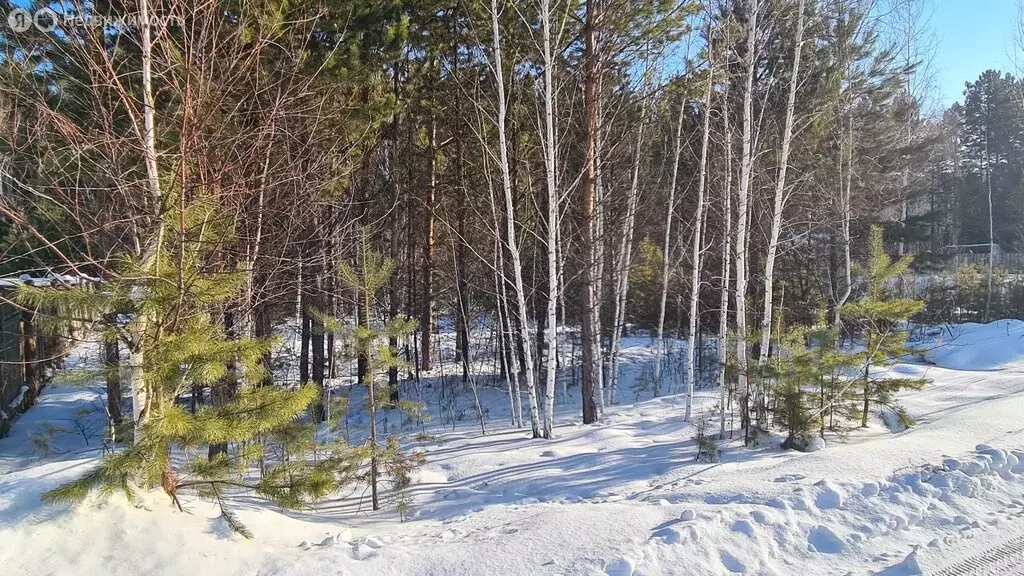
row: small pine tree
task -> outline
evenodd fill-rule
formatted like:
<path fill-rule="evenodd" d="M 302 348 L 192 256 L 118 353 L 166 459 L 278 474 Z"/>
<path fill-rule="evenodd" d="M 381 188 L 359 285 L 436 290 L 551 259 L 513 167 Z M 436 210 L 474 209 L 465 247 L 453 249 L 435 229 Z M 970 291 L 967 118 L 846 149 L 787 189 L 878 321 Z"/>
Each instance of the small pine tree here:
<path fill-rule="evenodd" d="M 319 393 L 311 384 L 291 390 L 264 385 L 266 373 L 261 360 L 274 343 L 270 340 L 230 339 L 212 313 L 238 297 L 246 271 L 213 269 L 210 261 L 217 261 L 209 238 L 230 239 L 233 231 L 218 222 L 214 203 L 198 199 L 186 206 L 183 213 L 171 208 L 166 214 L 166 239 L 149 261 L 129 260 L 103 281 L 101 291 L 75 287 L 59 289 L 24 286 L 17 297 L 28 306 L 48 306 L 58 319 L 100 318 L 116 314 L 127 320 L 115 330 L 132 356 L 135 435 L 127 430 L 132 442 L 104 457 L 98 466 L 81 477 L 42 495 L 50 503 L 74 503 L 96 490 L 105 495 L 120 490 L 130 499 L 139 491 L 160 486 L 180 509 L 179 494 L 188 492 L 219 503 L 226 523 L 244 536 L 248 534 L 223 502 L 226 489 L 252 492 L 287 508 L 297 508 L 322 498 L 355 478 L 361 453 L 342 444 L 317 445 L 314 427 L 301 420 Z M 211 387 L 229 377 L 237 382 L 237 392 L 231 401 L 189 412 L 177 400 L 194 388 Z M 231 446 L 208 458 L 201 449 L 213 445 Z M 272 444 L 286 457 L 271 463 L 267 448 Z M 259 477 L 251 473 L 255 462 L 263 462 Z"/>
<path fill-rule="evenodd" d="M 843 307 L 843 315 L 852 322 L 863 337 L 863 350 L 857 353 L 861 377 L 861 400 L 853 412 L 860 417 L 862 427 L 867 427 L 869 410 L 872 402 L 892 410 L 903 426 L 913 424 L 904 409 L 895 402 L 894 395 L 902 389 L 920 389 L 927 381 L 923 379 L 907 378 L 892 378 L 880 373 L 877 369 L 891 366 L 899 359 L 916 351 L 907 345 L 908 335 L 907 325 L 910 317 L 920 312 L 924 306 L 924 301 L 890 297 L 887 291 L 888 284 L 906 270 L 913 260 L 912 256 L 906 256 L 894 262 L 884 251 L 881 228 L 873 225 L 870 230 L 867 260 L 863 268 L 863 278 L 866 289 L 864 297 L 858 301 L 849 303 Z"/>
<path fill-rule="evenodd" d="M 787 431 L 787 439 L 782 443 L 783 448 L 789 448 L 803 451 L 807 446 L 808 440 L 816 424 L 816 419 L 812 412 L 813 391 L 807 387 L 819 378 L 820 365 L 815 354 L 816 348 L 806 344 L 806 330 L 797 329 L 787 335 L 785 342 L 786 356 L 785 360 L 777 359 L 775 363 L 777 367 L 772 381 L 775 400 L 773 407 L 773 423 Z"/>
<path fill-rule="evenodd" d="M 420 404 L 406 400 L 394 400 L 397 396 L 386 386 L 377 387 L 378 375 L 386 375 L 389 370 L 409 368 L 387 342 L 398 341 L 414 332 L 416 325 L 415 320 L 397 318 L 385 325 L 375 325 L 373 312 L 378 292 L 388 284 L 394 269 L 394 263 L 370 248 L 368 236 L 364 231 L 361 235 L 357 253 L 357 263 L 355 267 L 345 264 L 341 267 L 340 276 L 343 283 L 357 294 L 359 311 L 358 325 L 355 331 L 356 351 L 366 366 L 361 382 L 367 389 L 369 417 L 369 436 L 365 448 L 370 462 L 368 480 L 370 485 L 372 510 L 379 510 L 378 486 L 382 470 L 391 481 L 397 504 L 403 516 L 411 503 L 404 491 L 411 482 L 410 473 L 422 460 L 421 453 L 403 454 L 395 437 L 389 437 L 385 445 L 380 444 L 377 437 L 377 413 L 380 409 L 395 408 L 408 415 L 425 418 Z M 340 330 L 340 320 L 323 317 L 325 328 L 336 331 Z"/>
<path fill-rule="evenodd" d="M 695 457 L 695 461 L 702 462 L 718 462 L 720 455 L 715 435 L 711 431 L 711 414 L 707 413 L 700 416 L 697 421 L 696 426 L 696 432 L 693 438 L 697 449 L 697 453 Z"/>
<path fill-rule="evenodd" d="M 848 374 L 858 366 L 858 359 L 838 348 L 839 328 L 828 322 L 824 311 L 819 311 L 817 322 L 812 327 L 791 329 L 780 339 L 785 353 L 775 358 L 774 397 L 773 412 L 774 424 L 782 427 L 788 433 L 782 447 L 804 450 L 808 447 L 811 435 L 815 433 L 824 438 L 826 428 L 840 433 L 849 416 L 847 401 L 851 399 Z"/>

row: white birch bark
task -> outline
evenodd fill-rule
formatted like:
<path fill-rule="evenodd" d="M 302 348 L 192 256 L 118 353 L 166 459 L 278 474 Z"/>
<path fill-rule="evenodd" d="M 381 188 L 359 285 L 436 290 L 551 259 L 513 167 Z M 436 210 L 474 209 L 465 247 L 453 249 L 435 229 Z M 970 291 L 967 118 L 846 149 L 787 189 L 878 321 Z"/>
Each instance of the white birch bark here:
<path fill-rule="evenodd" d="M 527 323 L 528 320 L 520 254 L 515 231 L 515 220 L 507 146 L 506 127 L 507 106 L 503 74 L 503 69 L 499 25 L 499 14 L 497 0 L 491 0 L 491 23 L 493 39 L 494 61 L 493 65 L 497 88 L 497 125 L 499 141 L 499 163 L 507 217 L 507 239 L 514 280 L 514 288 L 518 315 L 520 320 L 519 327 L 524 349 L 523 359 L 524 363 L 523 370 L 531 411 L 531 425 L 533 436 L 538 438 L 542 436 L 538 407 L 532 351 Z"/>
<path fill-rule="evenodd" d="M 550 0 L 541 0 L 541 15 L 543 34 L 545 121 L 545 132 L 544 147 L 548 210 L 547 217 L 547 271 L 548 293 L 546 313 L 546 340 L 545 407 L 543 427 L 543 436 L 549 439 L 553 438 L 553 419 L 556 378 L 557 328 L 557 305 L 559 296 L 557 251 L 559 219 L 559 199 L 556 178 L 556 145 L 554 125 L 554 63 L 551 44 L 551 13 Z"/>
<path fill-rule="evenodd" d="M 749 379 L 747 369 L 747 334 L 746 311 L 747 250 L 748 200 L 753 160 L 752 146 L 753 134 L 752 88 L 756 62 L 755 45 L 759 0 L 750 0 L 750 13 L 747 25 L 745 82 L 742 107 L 742 123 L 740 176 L 737 193 L 737 215 L 735 264 L 736 268 L 736 308 L 738 387 L 743 391 L 744 412 L 749 420 Z M 744 422 L 745 426 L 749 429 L 749 422 Z"/>
<path fill-rule="evenodd" d="M 724 200 L 723 215 L 724 222 L 722 264 L 722 287 L 720 297 L 719 324 L 717 354 L 718 352 L 718 384 L 720 388 L 720 436 L 724 439 L 725 431 L 726 409 L 728 401 L 727 395 L 726 374 L 728 330 L 729 290 L 731 275 L 732 233 L 732 135 L 728 112 L 723 114 L 726 152 L 726 180 L 724 192 Z M 728 102 L 728 96 L 727 91 L 723 101 Z"/>
<path fill-rule="evenodd" d="M 510 343 L 512 339 L 512 330 L 507 303 L 508 299 L 506 286 L 507 280 L 504 275 L 505 266 L 503 253 L 504 249 L 501 244 L 499 222 L 495 213 L 495 229 L 496 233 L 495 250 L 497 261 L 495 271 L 495 280 L 499 304 L 497 308 L 498 312 L 499 329 L 502 335 L 500 344 Z M 506 366 L 508 391 L 513 423 L 517 428 L 523 428 L 523 420 L 519 382 L 518 356 L 514 352 L 509 355 L 509 361 Z M 499 352 L 504 358 L 505 350 L 499 345 Z"/>
<path fill-rule="evenodd" d="M 837 295 L 833 315 L 833 323 L 841 329 L 842 308 L 852 293 L 851 223 L 852 217 L 852 196 L 853 148 L 854 144 L 852 110 L 852 95 L 848 92 L 844 95 L 842 82 L 851 76 L 851 60 L 847 53 L 847 42 L 843 39 L 839 49 L 841 62 L 846 78 L 842 78 L 838 84 L 837 100 L 841 103 L 841 129 L 845 134 L 841 133 L 840 138 L 839 163 L 839 205 L 843 248 L 845 285 Z M 839 3 L 838 7 L 840 11 L 839 18 L 844 20 L 843 4 Z M 844 119 L 846 126 L 842 125 Z"/>
<path fill-rule="evenodd" d="M 596 175 L 594 233 L 592 237 L 592 245 L 595 272 L 594 285 L 595 297 L 590 312 L 592 316 L 591 324 L 594 328 L 591 333 L 592 340 L 591 345 L 594 352 L 594 374 L 595 394 L 597 401 L 598 414 L 603 414 L 605 405 L 604 390 L 604 366 L 601 339 L 601 307 L 603 300 L 604 274 L 604 206 L 605 192 L 603 178 L 603 142 L 601 125 L 603 108 L 599 99 L 598 104 L 598 123 L 596 153 Z"/>
<path fill-rule="evenodd" d="M 769 349 L 771 340 L 773 307 L 774 269 L 783 219 L 789 156 L 792 142 L 795 101 L 798 84 L 804 27 L 804 10 L 805 0 L 798 0 L 797 26 L 793 65 L 791 74 L 779 161 L 779 170 L 775 185 L 772 220 L 764 270 L 764 306 L 761 324 L 761 338 L 758 362 L 760 366 L 765 366 L 769 359 Z M 759 427 L 765 424 L 764 388 L 763 383 L 759 388 L 755 402 Z"/>
<path fill-rule="evenodd" d="M 844 257 L 844 287 L 836 301 L 833 316 L 833 323 L 837 326 L 841 326 L 841 316 L 842 308 L 852 293 L 851 223 L 852 217 L 852 200 L 851 196 L 853 160 L 852 153 L 853 142 L 852 115 L 847 120 L 847 133 L 841 142 L 840 151 L 840 176 L 839 189 L 840 195 L 841 229 Z M 843 169 L 843 158 L 845 154 L 846 160 L 846 165 Z"/>
<path fill-rule="evenodd" d="M 663 248 L 662 284 L 660 295 L 659 313 L 656 336 L 653 393 L 655 397 L 660 395 L 662 375 L 662 357 L 664 353 L 664 328 L 669 280 L 671 239 L 679 165 L 682 146 L 682 131 L 685 108 L 685 99 L 681 98 L 679 114 L 676 127 L 673 159 L 672 176 L 670 182 Z"/>
<path fill-rule="evenodd" d="M 684 421 L 689 421 L 691 417 L 694 386 L 694 364 L 698 306 L 699 303 L 703 240 L 702 235 L 705 217 L 705 191 L 707 176 L 707 160 L 709 140 L 712 86 L 714 81 L 714 70 L 713 59 L 709 57 L 708 81 L 705 94 L 702 124 L 702 134 L 697 193 L 697 204 L 691 250 L 691 268 L 688 327 L 686 347 L 686 400 Z"/>
<path fill-rule="evenodd" d="M 142 260 L 144 268 L 156 266 L 162 246 L 164 228 L 162 212 L 163 196 L 160 183 L 155 136 L 155 103 L 152 86 L 152 44 L 148 0 L 139 0 L 140 18 L 142 81 L 143 95 L 143 118 L 144 122 L 143 143 L 148 186 L 156 228 L 148 240 Z M 144 351 L 149 323 L 148 312 L 143 312 L 137 316 L 133 324 L 133 345 L 130 350 L 130 380 L 132 391 L 133 407 L 134 441 L 139 442 L 142 438 L 142 427 L 148 416 L 148 409 L 151 399 L 145 380 L 144 369 Z"/>

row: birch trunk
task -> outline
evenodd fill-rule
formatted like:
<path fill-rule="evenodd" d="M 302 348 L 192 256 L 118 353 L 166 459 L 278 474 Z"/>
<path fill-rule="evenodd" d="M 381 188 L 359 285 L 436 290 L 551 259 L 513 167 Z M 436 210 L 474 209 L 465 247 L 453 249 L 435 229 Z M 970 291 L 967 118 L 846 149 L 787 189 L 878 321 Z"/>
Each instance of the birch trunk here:
<path fill-rule="evenodd" d="M 423 250 L 423 298 L 421 312 L 420 331 L 421 342 L 420 349 L 420 368 L 424 371 L 432 370 L 433 306 L 432 282 L 434 263 L 435 235 L 435 212 L 437 181 L 437 156 L 438 152 L 437 133 L 437 121 L 436 114 L 432 111 L 430 115 L 428 142 L 429 155 L 427 160 L 428 166 L 428 185 L 426 197 L 426 215 L 425 234 Z"/>
<path fill-rule="evenodd" d="M 551 13 L 550 0 L 541 0 L 541 16 L 543 29 L 545 121 L 545 171 L 547 191 L 547 273 L 548 293 L 546 311 L 545 409 L 544 413 L 543 432 L 544 438 L 553 439 L 553 417 L 556 380 L 557 328 L 557 304 L 559 294 L 557 272 L 557 253 L 559 209 L 558 194 L 556 183 L 556 145 L 554 125 L 554 87 L 553 83 L 554 65 L 551 43 Z"/>
<path fill-rule="evenodd" d="M 498 318 L 498 347 L 497 352 L 505 373 L 510 404 L 510 411 L 513 425 L 518 428 L 522 428 L 523 422 L 518 377 L 518 368 L 512 365 L 514 354 L 507 354 L 507 344 L 511 330 L 507 329 L 509 325 L 506 321 L 508 316 L 505 270 L 502 242 L 500 236 L 500 223 L 495 206 L 494 194 L 492 189 L 491 196 L 492 213 L 495 229 L 495 238 L 494 251 L 496 262 L 494 269 L 495 277 L 495 294 L 498 300 L 497 310 Z"/>
<path fill-rule="evenodd" d="M 542 435 L 538 409 L 538 404 L 534 379 L 533 352 L 529 342 L 528 319 L 520 255 L 515 230 L 515 220 L 507 146 L 506 125 L 507 106 L 505 91 L 500 38 L 497 0 L 491 0 L 491 19 L 494 55 L 494 71 L 496 79 L 498 103 L 497 117 L 499 144 L 499 162 L 507 216 L 507 240 L 513 273 L 520 334 L 523 344 L 523 372 L 530 404 L 532 433 L 535 438 Z"/>
<path fill-rule="evenodd" d="M 594 308 L 599 306 L 597 290 L 597 274 L 595 226 L 595 204 L 597 189 L 598 119 L 598 85 L 600 74 L 596 29 L 600 16 L 600 0 L 588 0 L 584 28 L 585 53 L 584 60 L 584 120 L 586 139 L 582 205 L 585 240 L 584 246 L 585 262 L 583 268 L 584 313 L 581 332 L 582 350 L 582 373 L 581 386 L 583 423 L 588 424 L 597 421 L 598 414 L 594 396 L 596 380 L 600 372 L 600 352 L 593 345 L 599 337 L 598 326 L 595 320 Z"/>
<path fill-rule="evenodd" d="M 604 414 L 604 358 L 601 342 L 602 327 L 601 318 L 601 309 L 603 301 L 604 267 L 604 201 L 606 192 L 603 179 L 602 152 L 603 143 L 600 123 L 602 118 L 602 107 L 599 100 L 598 105 L 598 119 L 595 162 L 596 168 L 595 204 L 593 233 L 591 239 L 593 265 L 595 273 L 594 284 L 595 299 L 590 309 L 592 317 L 591 323 L 593 327 L 590 344 L 594 354 L 594 370 L 595 390 L 598 412 Z"/>
<path fill-rule="evenodd" d="M 629 271 L 639 193 L 639 180 L 640 168 L 643 151 L 643 133 L 647 115 L 647 88 L 646 83 L 642 98 L 640 120 L 637 130 L 636 148 L 633 160 L 631 181 L 627 199 L 627 209 L 615 265 L 615 293 L 610 359 L 608 403 L 614 405 L 618 386 L 618 366 L 622 335 L 624 327 L 629 283 Z"/>
<path fill-rule="evenodd" d="M 779 170 L 774 192 L 773 213 L 764 271 L 764 309 L 761 324 L 761 338 L 758 362 L 759 366 L 765 366 L 769 359 L 769 351 L 772 329 L 774 274 L 774 269 L 783 219 L 788 163 L 792 140 L 795 101 L 798 84 L 804 26 L 804 10 L 805 0 L 798 0 L 797 26 L 793 65 L 790 81 L 779 163 Z M 758 425 L 764 428 L 765 422 L 764 389 L 763 384 L 758 387 L 756 402 Z"/>
<path fill-rule="evenodd" d="M 724 193 L 724 222 L 722 264 L 722 286 L 720 300 L 718 342 L 717 350 L 718 356 L 718 384 L 720 388 L 720 436 L 724 438 L 725 428 L 727 397 L 726 372 L 728 331 L 729 289 L 731 277 L 732 227 L 732 205 L 731 200 L 732 188 L 732 135 L 728 112 L 723 114 L 726 152 L 726 181 Z M 723 101 L 728 102 L 728 92 Z"/>
<path fill-rule="evenodd" d="M 690 284 L 688 328 L 686 347 L 686 400 L 684 421 L 689 421 L 691 417 L 694 386 L 694 363 L 698 308 L 700 291 L 700 274 L 702 262 L 702 232 L 705 216 L 705 191 L 707 176 L 707 162 L 710 126 L 711 99 L 714 76 L 713 60 L 709 58 L 708 80 L 705 94 L 702 124 L 701 155 L 700 154 L 697 196 L 697 205 L 691 252 L 691 260 L 692 266 Z"/>
<path fill-rule="evenodd" d="M 163 199 L 159 175 L 155 137 L 155 103 L 152 86 L 152 44 L 148 0 L 139 0 L 140 20 L 142 81 L 143 85 L 143 119 L 144 123 L 143 144 L 148 186 L 155 229 L 148 239 L 142 255 L 143 266 L 148 269 L 156 267 L 162 247 L 164 228 L 162 213 Z M 130 380 L 133 404 L 134 443 L 142 440 L 142 428 L 148 417 L 148 408 L 152 400 L 146 385 L 144 371 L 144 352 L 150 320 L 148 312 L 142 312 L 136 318 L 132 329 L 133 341 L 130 351 Z"/>
<path fill-rule="evenodd" d="M 842 292 L 837 294 L 833 316 L 833 323 L 841 330 L 842 308 L 852 293 L 852 273 L 851 240 L 852 201 L 851 194 L 853 163 L 853 141 L 852 97 L 849 93 L 844 95 L 842 91 L 843 81 L 839 81 L 837 100 L 844 104 L 840 114 L 845 114 L 845 126 L 840 125 L 845 134 L 840 134 L 839 181 L 839 202 L 844 259 L 844 275 L 845 284 Z M 839 51 L 846 79 L 851 76 L 851 63 L 847 51 L 847 46 L 844 39 Z M 839 3 L 839 20 L 844 21 L 843 4 Z M 841 343 L 841 336 L 836 343 Z"/>
<path fill-rule="evenodd" d="M 752 116 L 752 96 L 753 78 L 756 64 L 755 45 L 759 0 L 750 0 L 751 7 L 749 20 L 747 25 L 745 82 L 742 107 L 742 123 L 740 179 L 737 192 L 736 265 L 736 309 L 738 384 L 743 391 L 742 419 L 745 432 L 745 443 L 749 443 L 749 412 L 750 396 L 747 357 L 746 291 L 747 267 L 748 198 L 753 161 L 752 146 L 753 135 Z"/>
<path fill-rule="evenodd" d="M 145 384 L 144 363 L 144 351 L 140 342 L 131 348 L 129 360 L 129 376 L 133 399 L 132 410 L 134 426 L 134 442 L 139 442 L 142 438 L 141 426 L 146 422 L 146 402 L 148 398 Z"/>
<path fill-rule="evenodd" d="M 852 215 L 852 201 L 851 197 L 852 175 L 852 151 L 853 143 L 852 116 L 848 120 L 847 133 L 840 148 L 840 192 L 841 232 L 843 244 L 845 285 L 841 294 L 836 300 L 833 321 L 836 326 L 841 326 L 841 310 L 852 293 L 851 225 Z M 846 163 L 845 169 L 842 169 L 842 162 L 845 149 Z"/>
<path fill-rule="evenodd" d="M 656 398 L 660 394 L 662 375 L 662 357 L 664 353 L 664 328 L 669 280 L 669 270 L 672 226 L 674 215 L 675 199 L 683 137 L 682 131 L 685 108 L 685 98 L 681 98 L 679 114 L 676 127 L 673 160 L 672 174 L 670 182 L 663 249 L 662 284 L 659 303 L 659 314 L 656 334 L 653 394 Z"/>

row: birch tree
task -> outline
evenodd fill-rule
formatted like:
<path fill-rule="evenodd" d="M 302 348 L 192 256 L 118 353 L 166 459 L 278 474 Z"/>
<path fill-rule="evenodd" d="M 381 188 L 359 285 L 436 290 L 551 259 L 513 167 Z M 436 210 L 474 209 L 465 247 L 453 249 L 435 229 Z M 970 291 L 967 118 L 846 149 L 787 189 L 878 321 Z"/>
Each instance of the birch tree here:
<path fill-rule="evenodd" d="M 761 336 L 758 363 L 761 367 L 766 366 L 769 358 L 774 300 L 773 296 L 775 267 L 786 199 L 787 174 L 789 166 L 789 156 L 792 143 L 796 96 L 799 83 L 799 73 L 805 22 L 804 9 L 806 0 L 797 0 L 797 25 L 792 67 L 790 77 L 779 161 L 778 173 L 775 184 L 771 225 L 764 267 L 764 309 L 760 326 Z M 756 406 L 759 427 L 765 426 L 764 386 L 760 386 Z"/>
<path fill-rule="evenodd" d="M 708 27 L 708 61 L 707 80 L 703 103 L 701 137 L 701 147 L 698 171 L 697 201 L 691 248 L 691 267 L 688 326 L 686 348 L 686 403 L 684 420 L 689 421 L 691 417 L 694 383 L 694 371 L 695 345 L 697 333 L 697 320 L 700 290 L 700 279 L 703 255 L 703 232 L 705 217 L 705 190 L 707 179 L 707 172 L 712 90 L 714 82 L 714 73 L 713 40 L 711 28 Z"/>
<path fill-rule="evenodd" d="M 156 144 L 155 107 L 152 84 L 152 23 L 150 19 L 148 0 L 139 0 L 143 105 L 143 132 L 142 136 L 146 170 L 146 178 L 155 230 L 149 235 L 141 260 L 144 271 L 159 266 L 158 260 L 162 247 L 165 223 L 162 216 L 164 197 L 161 187 Z M 150 397 L 146 387 L 145 374 L 144 343 L 150 319 L 148 311 L 140 311 L 133 320 L 129 364 L 129 374 L 132 397 L 132 408 L 135 437 L 135 442 L 141 441 L 143 425 L 149 412 Z"/>
<path fill-rule="evenodd" d="M 658 321 L 656 331 L 653 394 L 657 397 L 661 392 L 662 371 L 662 359 L 665 352 L 664 324 L 665 320 L 668 288 L 670 281 L 671 242 L 679 167 L 683 142 L 683 123 L 685 112 L 685 98 L 681 97 L 678 117 L 675 129 L 672 162 L 672 174 L 669 185 L 664 234 L 663 251 L 663 261 L 661 275 L 662 280 L 659 301 Z"/>
<path fill-rule="evenodd" d="M 547 251 L 547 277 L 548 291 L 546 313 L 545 411 L 543 429 L 544 438 L 553 438 L 553 420 L 556 379 L 557 329 L 557 307 L 559 296 L 557 250 L 560 207 L 556 178 L 557 171 L 556 160 L 557 144 L 555 139 L 554 116 L 554 60 L 552 52 L 551 13 L 551 0 L 541 0 L 540 8 L 543 39 L 544 79 L 544 136 L 545 174 L 547 193 L 547 228 L 546 233 Z"/>
<path fill-rule="evenodd" d="M 541 437 L 542 433 L 538 410 L 533 359 L 533 349 L 530 345 L 526 300 L 522 272 L 522 265 L 515 227 L 515 215 L 513 202 L 506 130 L 507 104 L 505 89 L 499 22 L 498 0 L 491 0 L 491 22 L 493 46 L 493 62 L 492 66 L 497 88 L 497 118 L 499 166 L 506 213 L 507 241 L 513 271 L 514 289 L 518 315 L 520 336 L 523 342 L 523 374 L 530 404 L 532 433 L 534 437 Z"/>
<path fill-rule="evenodd" d="M 737 203 L 735 249 L 735 287 L 737 342 L 736 347 L 739 378 L 738 387 L 743 393 L 741 408 L 745 438 L 745 442 L 750 443 L 750 419 L 749 409 L 750 401 L 750 386 L 747 362 L 747 328 L 746 317 L 748 208 L 752 169 L 754 161 L 753 142 L 753 82 L 756 65 L 756 41 L 759 0 L 747 0 L 748 18 L 746 25 L 746 44 L 744 90 L 742 96 L 742 121 L 740 175 L 737 192 Z"/>

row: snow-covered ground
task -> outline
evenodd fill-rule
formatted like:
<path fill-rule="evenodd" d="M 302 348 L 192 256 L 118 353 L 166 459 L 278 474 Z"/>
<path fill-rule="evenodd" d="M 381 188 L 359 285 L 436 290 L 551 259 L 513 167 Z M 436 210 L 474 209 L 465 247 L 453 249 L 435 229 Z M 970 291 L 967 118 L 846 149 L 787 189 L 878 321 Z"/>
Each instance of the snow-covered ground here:
<path fill-rule="evenodd" d="M 481 436 L 470 395 L 452 383 L 447 394 L 460 390 L 454 409 L 430 395 L 435 420 L 422 428 L 434 436 L 413 445 L 427 454 L 412 491 L 415 501 L 411 519 L 401 523 L 395 511 L 370 514 L 361 489 L 302 512 L 281 512 L 255 501 L 236 498 L 235 509 L 256 537 L 245 541 L 230 531 L 212 506 L 200 501 L 186 502 L 186 513 L 176 511 L 162 493 L 146 494 L 131 504 L 122 498 L 94 499 L 76 508 L 43 506 L 38 495 L 84 471 L 98 457 L 94 426 L 102 420 L 102 397 L 99 388 L 51 386 L 0 443 L 0 571 L 4 574 L 389 574 L 781 574 L 928 574 L 985 553 L 1024 535 L 1024 450 L 1024 359 L 1024 321 L 1001 321 L 986 325 L 966 325 L 932 332 L 925 363 L 899 365 L 894 370 L 933 380 L 925 389 L 900 396 L 918 425 L 895 433 L 879 420 L 816 453 L 785 452 L 772 445 L 748 450 L 736 440 L 722 443 L 720 463 L 695 462 L 694 424 L 683 422 L 683 397 L 672 395 L 635 402 L 632 384 L 650 360 L 649 342 L 641 337 L 627 342 L 621 405 L 607 408 L 599 425 L 580 425 L 576 388 L 561 406 L 555 441 L 532 440 L 527 432 L 508 428 L 507 401 L 500 389 L 482 388 L 489 433 Z M 714 410 L 719 392 L 705 389 L 694 402 L 698 413 Z"/>

